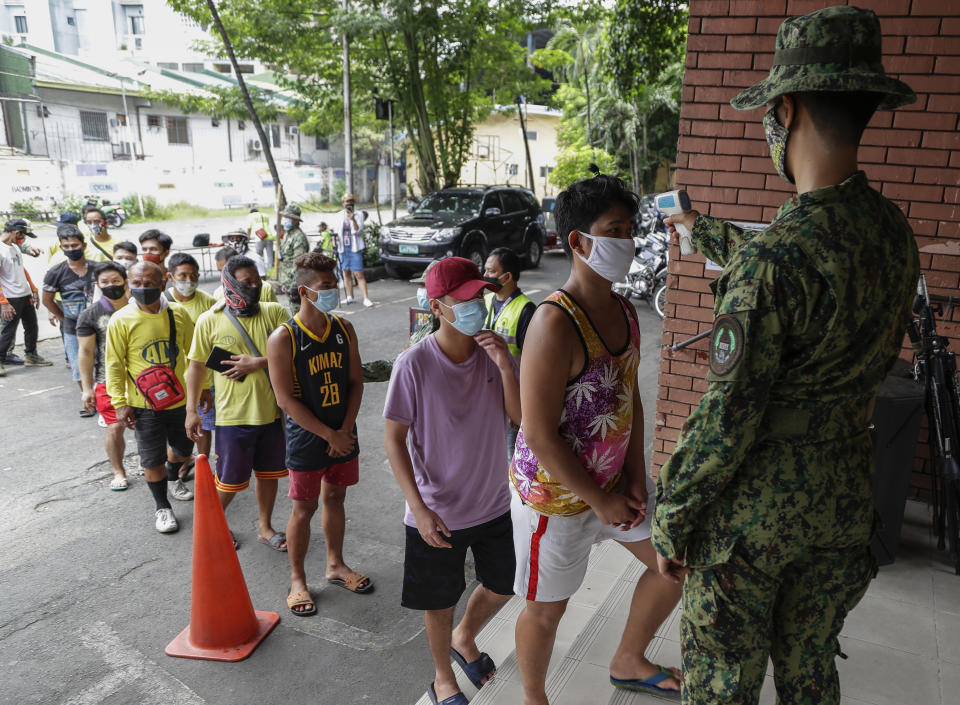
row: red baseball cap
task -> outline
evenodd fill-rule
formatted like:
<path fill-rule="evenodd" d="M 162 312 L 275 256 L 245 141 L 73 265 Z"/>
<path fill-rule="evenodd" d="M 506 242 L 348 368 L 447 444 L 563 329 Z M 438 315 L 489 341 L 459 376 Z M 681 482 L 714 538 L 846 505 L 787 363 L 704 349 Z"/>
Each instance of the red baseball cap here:
<path fill-rule="evenodd" d="M 429 269 L 426 276 L 425 283 L 427 294 L 430 299 L 437 299 L 448 294 L 457 299 L 464 301 L 474 298 L 482 289 L 496 290 L 496 287 L 483 280 L 480 272 L 475 263 L 468 259 L 460 257 L 448 257 L 439 261 Z"/>

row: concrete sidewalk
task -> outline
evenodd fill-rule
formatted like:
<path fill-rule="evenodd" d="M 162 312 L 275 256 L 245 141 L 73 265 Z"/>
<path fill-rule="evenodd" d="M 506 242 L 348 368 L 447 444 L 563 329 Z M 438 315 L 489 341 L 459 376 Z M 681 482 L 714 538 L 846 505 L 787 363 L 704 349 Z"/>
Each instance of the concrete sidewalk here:
<path fill-rule="evenodd" d="M 956 705 L 960 691 L 960 581 L 930 535 L 931 518 L 926 504 L 908 502 L 898 560 L 882 568 L 862 601 L 848 617 L 839 641 L 847 659 L 838 659 L 843 705 Z M 571 599 L 557 635 L 547 679 L 547 694 L 552 705 L 583 705 L 587 703 L 606 703 L 610 705 L 655 705 L 680 699 L 615 690 L 610 684 L 608 666 L 621 637 L 635 585 L 645 568 L 624 549 L 609 541 L 594 547 L 584 585 Z M 457 665 L 454 670 L 472 705 L 517 705 L 522 702 L 522 691 L 514 647 L 514 626 L 524 601 L 516 596 L 483 628 L 477 644 L 498 663 L 498 674 L 478 693 Z M 647 650 L 648 659 L 666 666 L 680 666 L 679 606 L 659 631 Z M 771 664 L 761 694 L 760 705 L 774 705 L 776 696 Z M 416 705 L 431 705 L 426 693 Z"/>

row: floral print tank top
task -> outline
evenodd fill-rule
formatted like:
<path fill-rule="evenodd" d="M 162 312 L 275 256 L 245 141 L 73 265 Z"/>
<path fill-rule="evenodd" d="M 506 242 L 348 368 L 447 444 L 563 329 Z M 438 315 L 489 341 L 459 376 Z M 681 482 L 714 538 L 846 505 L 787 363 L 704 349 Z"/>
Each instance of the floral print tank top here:
<path fill-rule="evenodd" d="M 560 421 L 559 432 L 594 481 L 609 491 L 616 486 L 620 478 L 632 430 L 634 406 L 633 397 L 640 357 L 640 332 L 631 306 L 619 295 L 611 294 L 621 306 L 629 335 L 626 345 L 619 351 L 608 350 L 589 317 L 572 296 L 561 289 L 545 299 L 544 304 L 557 306 L 565 311 L 577 329 L 586 353 L 585 365 L 580 374 L 567 384 Z M 588 509 L 588 505 L 570 490 L 553 479 L 526 444 L 521 426 L 510 471 L 512 484 L 524 502 L 543 514 L 565 516 L 576 515 Z"/>

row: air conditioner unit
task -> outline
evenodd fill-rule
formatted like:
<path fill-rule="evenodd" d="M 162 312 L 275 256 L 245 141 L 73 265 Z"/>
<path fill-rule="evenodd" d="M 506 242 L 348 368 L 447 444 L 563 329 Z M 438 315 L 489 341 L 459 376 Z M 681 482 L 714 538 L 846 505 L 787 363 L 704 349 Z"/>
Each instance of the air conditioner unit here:
<path fill-rule="evenodd" d="M 297 126 L 290 125 L 287 129 L 287 133 L 291 136 L 296 136 L 299 134 L 299 130 Z"/>
<path fill-rule="evenodd" d="M 120 125 L 120 120 L 118 119 L 111 119 L 110 118 L 109 123 L 111 127 L 119 127 Z"/>
<path fill-rule="evenodd" d="M 248 141 L 248 147 L 249 151 L 254 152 L 258 152 L 262 151 L 262 145 L 259 139 L 252 139 Z"/>

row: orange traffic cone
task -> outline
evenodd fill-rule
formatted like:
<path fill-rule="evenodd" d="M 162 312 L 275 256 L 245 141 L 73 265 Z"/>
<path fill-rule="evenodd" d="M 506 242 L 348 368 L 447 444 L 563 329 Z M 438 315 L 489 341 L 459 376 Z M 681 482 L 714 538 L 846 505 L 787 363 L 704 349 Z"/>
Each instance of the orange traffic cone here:
<path fill-rule="evenodd" d="M 276 612 L 257 611 L 253 608 L 224 514 L 218 498 L 208 460 L 204 454 L 196 457 L 195 476 L 193 570 L 190 624 L 164 649 L 167 656 L 232 662 L 246 659 L 278 622 L 280 618 Z"/>

